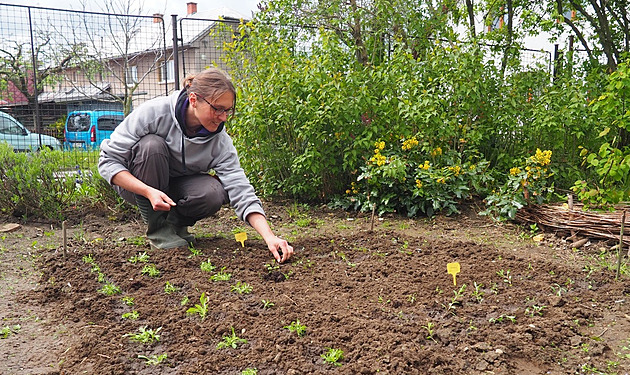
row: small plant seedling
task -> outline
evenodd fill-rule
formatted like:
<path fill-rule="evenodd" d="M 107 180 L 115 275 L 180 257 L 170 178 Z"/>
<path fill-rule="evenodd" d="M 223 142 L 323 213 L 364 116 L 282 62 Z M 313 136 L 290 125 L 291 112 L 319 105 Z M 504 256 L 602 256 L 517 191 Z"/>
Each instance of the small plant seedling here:
<path fill-rule="evenodd" d="M 13 334 L 17 334 L 21 328 L 21 326 L 19 325 L 15 325 L 11 326 L 3 326 L 0 330 L 0 339 L 5 339 L 9 337 L 9 335 Z"/>
<path fill-rule="evenodd" d="M 148 263 L 150 257 L 146 252 L 142 252 L 129 258 L 128 261 L 133 264 L 140 263 Z"/>
<path fill-rule="evenodd" d="M 218 343 L 217 345 L 217 349 L 231 348 L 236 349 L 241 344 L 246 344 L 248 340 L 240 338 L 235 334 L 235 332 L 234 327 L 231 327 L 232 334 L 230 335 L 223 336 L 223 340 Z"/>
<path fill-rule="evenodd" d="M 264 309 L 268 309 L 276 305 L 273 302 L 269 301 L 263 299 L 262 301 L 261 299 L 262 305 L 262 306 Z"/>
<path fill-rule="evenodd" d="M 199 304 L 195 304 L 195 306 L 190 308 L 186 311 L 188 315 L 189 314 L 199 314 L 200 317 L 202 321 L 204 320 L 207 315 L 208 311 L 208 299 L 206 296 L 205 292 L 203 292 L 200 297 L 200 302 Z"/>
<path fill-rule="evenodd" d="M 129 337 L 133 341 L 139 342 L 145 344 L 152 344 L 155 342 L 159 342 L 160 338 L 159 332 L 162 328 L 161 326 L 155 330 L 151 329 L 146 329 L 148 327 L 144 326 L 139 328 L 137 333 L 129 334 L 125 334 L 124 337 Z"/>
<path fill-rule="evenodd" d="M 131 311 L 133 312 L 127 312 L 122 314 L 122 319 L 137 320 L 139 317 L 139 312 L 135 310 Z"/>
<path fill-rule="evenodd" d="M 185 296 L 181 299 L 180 304 L 181 306 L 185 306 L 189 301 L 189 297 L 187 296 Z"/>
<path fill-rule="evenodd" d="M 133 297 L 127 296 L 123 296 L 122 299 L 121 299 L 124 304 L 128 306 L 133 306 L 135 303 L 135 301 Z"/>
<path fill-rule="evenodd" d="M 255 368 L 247 368 L 241 372 L 241 375 L 256 375 L 258 374 L 258 370 Z"/>
<path fill-rule="evenodd" d="M 164 291 L 166 294 L 170 294 L 175 293 L 179 291 L 179 288 L 175 286 L 168 281 L 166 281 L 164 289 Z"/>
<path fill-rule="evenodd" d="M 515 316 L 505 315 L 503 314 L 495 318 L 490 318 L 489 321 L 491 323 L 500 323 L 504 321 L 504 320 L 508 320 L 513 323 L 516 323 L 516 318 Z"/>
<path fill-rule="evenodd" d="M 303 337 L 306 333 L 306 329 L 308 328 L 304 325 L 300 323 L 299 319 L 295 320 L 297 321 L 292 321 L 289 325 L 282 327 L 286 329 L 287 329 L 291 332 L 295 332 L 298 336 L 299 337 Z"/>
<path fill-rule="evenodd" d="M 535 315 L 543 316 L 543 310 L 547 307 L 545 306 L 532 305 L 531 307 L 527 307 L 525 310 L 525 313 L 532 317 Z"/>
<path fill-rule="evenodd" d="M 143 359 L 147 365 L 158 365 L 160 364 L 167 359 L 167 353 L 162 353 L 164 354 L 156 355 L 154 354 L 150 356 L 138 355 L 138 359 Z"/>
<path fill-rule="evenodd" d="M 466 288 L 466 284 L 464 284 L 456 291 L 454 291 L 454 296 L 448 306 L 448 310 L 454 310 L 457 306 L 461 304 L 460 300 L 463 296 Z"/>
<path fill-rule="evenodd" d="M 343 350 L 339 349 L 331 348 L 327 348 L 326 352 L 323 354 L 321 354 L 321 358 L 323 358 L 324 362 L 330 365 L 335 366 L 340 366 L 342 365 L 339 361 L 343 360 L 344 356 Z"/>
<path fill-rule="evenodd" d="M 202 271 L 207 272 L 209 273 L 214 271 L 216 268 L 216 266 L 212 265 L 212 264 L 209 258 L 207 260 L 201 263 L 200 267 Z"/>
<path fill-rule="evenodd" d="M 426 338 L 434 341 L 435 343 L 435 339 L 433 337 L 435 325 L 431 322 L 427 322 L 427 325 L 425 326 L 421 326 L 427 331 L 427 335 Z"/>
<path fill-rule="evenodd" d="M 232 291 L 237 293 L 240 294 L 248 294 L 252 292 L 252 287 L 248 284 L 245 282 L 238 281 L 237 284 L 232 286 L 231 289 Z"/>
<path fill-rule="evenodd" d="M 159 277 L 161 273 L 159 269 L 153 264 L 147 264 L 142 268 L 141 273 L 141 274 L 150 276 L 151 277 Z"/>
<path fill-rule="evenodd" d="M 106 282 L 98 291 L 108 296 L 110 296 L 121 293 L 121 291 L 119 287 L 114 284 L 110 282 Z"/>
<path fill-rule="evenodd" d="M 502 269 L 499 271 L 497 271 L 497 275 L 501 277 L 503 280 L 503 282 L 511 286 L 512 284 L 512 277 L 511 272 L 509 269 L 505 271 Z"/>
<path fill-rule="evenodd" d="M 472 296 L 476 299 L 478 303 L 481 303 L 483 299 L 484 292 L 480 289 L 482 289 L 484 285 L 480 283 L 481 284 L 477 284 L 475 281 L 474 283 L 474 291 L 472 292 Z"/>
<path fill-rule="evenodd" d="M 191 246 L 190 245 L 189 250 L 191 253 L 192 254 L 188 256 L 188 258 L 192 258 L 196 256 L 202 256 L 203 254 L 202 250 L 200 249 L 196 249 L 195 247 Z"/>
<path fill-rule="evenodd" d="M 220 271 L 210 277 L 210 280 L 213 281 L 229 281 L 231 278 L 231 274 L 226 272 L 225 271 L 226 267 L 222 267 Z"/>
<path fill-rule="evenodd" d="M 145 246 L 146 244 L 146 240 L 144 237 L 140 236 L 136 236 L 128 238 L 127 237 L 127 242 L 130 244 L 140 246 Z"/>

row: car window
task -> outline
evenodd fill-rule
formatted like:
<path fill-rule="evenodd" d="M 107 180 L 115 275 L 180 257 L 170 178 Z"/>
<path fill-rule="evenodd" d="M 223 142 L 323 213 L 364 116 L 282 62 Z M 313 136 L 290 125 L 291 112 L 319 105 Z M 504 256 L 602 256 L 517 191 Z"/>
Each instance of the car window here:
<path fill-rule="evenodd" d="M 125 118 L 122 116 L 101 116 L 103 117 L 99 117 L 97 121 L 99 130 L 114 130 L 120 123 Z"/>
<path fill-rule="evenodd" d="M 75 114 L 68 117 L 67 125 L 68 131 L 74 132 L 83 131 L 88 131 L 90 126 L 90 115 L 86 114 Z"/>
<path fill-rule="evenodd" d="M 0 116 L 0 133 L 4 134 L 17 135 L 23 135 L 24 133 L 24 129 L 12 120 L 10 118 L 2 116 L 1 118 Z"/>

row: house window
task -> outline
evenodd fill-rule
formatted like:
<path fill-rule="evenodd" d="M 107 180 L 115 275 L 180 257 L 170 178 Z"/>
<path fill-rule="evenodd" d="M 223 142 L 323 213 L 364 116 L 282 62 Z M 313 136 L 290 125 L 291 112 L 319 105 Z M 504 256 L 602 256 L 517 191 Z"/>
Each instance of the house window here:
<path fill-rule="evenodd" d="M 162 64 L 159 71 L 160 73 L 160 80 L 159 78 L 160 83 L 170 82 L 174 82 L 175 78 L 174 69 L 174 60 L 168 60 Z"/>
<path fill-rule="evenodd" d="M 138 82 L 138 75 L 137 66 L 130 66 L 127 68 L 126 75 L 126 82 L 127 86 L 132 86 Z"/>

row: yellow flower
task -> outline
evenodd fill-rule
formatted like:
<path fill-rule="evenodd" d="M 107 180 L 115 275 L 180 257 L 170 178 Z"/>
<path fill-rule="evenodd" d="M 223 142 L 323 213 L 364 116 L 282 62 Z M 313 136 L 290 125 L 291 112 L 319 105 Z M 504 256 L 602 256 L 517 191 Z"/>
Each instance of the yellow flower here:
<path fill-rule="evenodd" d="M 419 142 L 418 141 L 415 137 L 410 138 L 410 139 L 403 141 L 402 148 L 403 151 L 412 149 L 413 147 L 417 146 Z"/>
<path fill-rule="evenodd" d="M 537 149 L 535 155 L 531 157 L 532 162 L 537 163 L 543 166 L 548 165 L 550 164 L 552 153 L 552 151 L 550 150 L 541 151 L 540 149 Z"/>
<path fill-rule="evenodd" d="M 378 166 L 381 166 L 385 164 L 386 162 L 386 157 L 379 153 L 377 153 L 369 160 L 374 163 Z"/>
<path fill-rule="evenodd" d="M 436 147 L 431 153 L 431 156 L 438 156 L 442 154 L 442 149 L 440 147 Z"/>
<path fill-rule="evenodd" d="M 459 175 L 461 171 L 461 167 L 459 166 L 454 166 L 447 168 L 452 172 L 453 172 L 455 176 L 457 176 Z"/>
<path fill-rule="evenodd" d="M 383 141 L 379 141 L 375 142 L 375 147 L 380 150 L 383 150 L 385 147 L 385 142 Z"/>
<path fill-rule="evenodd" d="M 416 179 L 416 185 L 418 189 L 422 188 L 423 185 L 421 180 L 420 179 Z"/>
<path fill-rule="evenodd" d="M 521 173 L 521 169 L 517 167 L 515 167 L 510 169 L 510 175 L 515 176 L 516 176 Z"/>
<path fill-rule="evenodd" d="M 425 161 L 424 163 L 425 164 L 421 166 L 422 169 L 427 170 L 430 168 L 430 164 L 429 161 Z"/>

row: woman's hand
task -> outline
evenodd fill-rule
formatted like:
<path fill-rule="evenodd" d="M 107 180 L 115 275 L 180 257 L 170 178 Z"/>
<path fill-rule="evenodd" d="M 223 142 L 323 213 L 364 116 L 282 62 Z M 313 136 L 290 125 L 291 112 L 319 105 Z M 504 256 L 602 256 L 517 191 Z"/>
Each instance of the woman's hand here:
<path fill-rule="evenodd" d="M 279 262 L 282 263 L 286 261 L 292 256 L 294 251 L 292 246 L 285 240 L 274 235 L 270 228 L 264 215 L 257 213 L 250 213 L 246 219 L 253 228 L 262 236 L 274 258 Z"/>

